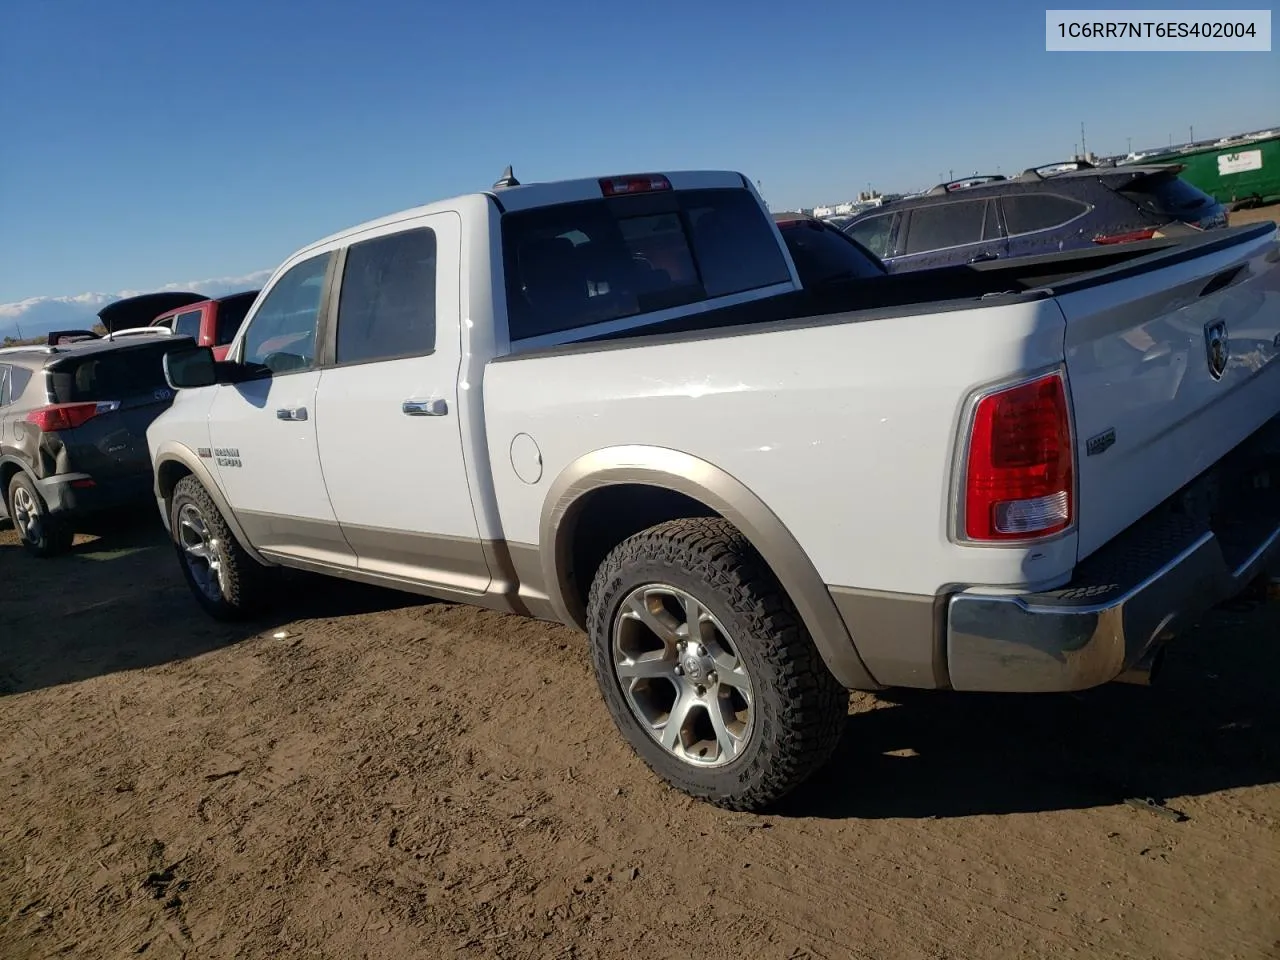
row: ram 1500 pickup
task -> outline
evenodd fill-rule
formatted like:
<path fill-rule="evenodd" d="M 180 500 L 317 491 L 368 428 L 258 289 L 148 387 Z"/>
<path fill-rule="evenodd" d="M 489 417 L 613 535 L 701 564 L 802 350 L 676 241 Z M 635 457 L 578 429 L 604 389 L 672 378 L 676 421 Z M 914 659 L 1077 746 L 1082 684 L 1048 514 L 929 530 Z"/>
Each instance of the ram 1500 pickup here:
<path fill-rule="evenodd" d="M 1272 223 L 1171 240 L 894 276 L 869 274 L 804 288 L 777 227 L 749 179 L 735 172 L 697 171 L 523 184 L 506 175 L 489 190 L 404 211 L 321 240 L 295 253 L 272 275 L 221 362 L 205 347 L 169 353 L 166 364 L 176 401 L 148 430 L 158 504 L 195 597 L 214 617 L 250 616 L 269 600 L 278 567 L 300 568 L 568 624 L 585 632 L 600 691 L 621 733 L 653 771 L 681 790 L 733 809 L 762 809 L 787 793 L 828 760 L 847 721 L 849 689 L 916 688 L 1050 693 L 1148 677 L 1168 639 L 1209 608 L 1252 584 L 1280 547 L 1280 245 Z"/>

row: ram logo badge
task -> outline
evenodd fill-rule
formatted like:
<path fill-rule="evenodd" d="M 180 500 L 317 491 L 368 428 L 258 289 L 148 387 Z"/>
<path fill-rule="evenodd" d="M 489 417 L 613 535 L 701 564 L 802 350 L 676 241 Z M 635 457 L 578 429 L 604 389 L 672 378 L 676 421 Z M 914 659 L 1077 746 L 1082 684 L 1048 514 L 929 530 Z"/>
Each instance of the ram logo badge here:
<path fill-rule="evenodd" d="M 1086 447 L 1086 456 L 1094 456 L 1103 453 L 1111 447 L 1116 442 L 1116 432 L 1114 428 L 1108 428 L 1107 430 L 1087 440 Z"/>
<path fill-rule="evenodd" d="M 1229 338 L 1226 322 L 1219 320 L 1205 324 L 1204 331 L 1207 358 L 1210 374 L 1215 381 L 1220 380 L 1224 373 L 1229 359 Z"/>

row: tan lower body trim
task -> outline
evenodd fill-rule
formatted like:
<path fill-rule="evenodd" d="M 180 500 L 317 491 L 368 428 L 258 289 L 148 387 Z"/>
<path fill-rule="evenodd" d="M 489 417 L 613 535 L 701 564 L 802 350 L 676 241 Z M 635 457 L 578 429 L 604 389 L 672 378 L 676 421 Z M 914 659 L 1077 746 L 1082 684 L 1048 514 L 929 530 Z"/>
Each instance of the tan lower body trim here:
<path fill-rule="evenodd" d="M 852 637 L 860 657 L 874 677 L 884 686 L 935 689 L 949 686 L 944 644 L 945 598 L 834 586 L 827 588 Z"/>

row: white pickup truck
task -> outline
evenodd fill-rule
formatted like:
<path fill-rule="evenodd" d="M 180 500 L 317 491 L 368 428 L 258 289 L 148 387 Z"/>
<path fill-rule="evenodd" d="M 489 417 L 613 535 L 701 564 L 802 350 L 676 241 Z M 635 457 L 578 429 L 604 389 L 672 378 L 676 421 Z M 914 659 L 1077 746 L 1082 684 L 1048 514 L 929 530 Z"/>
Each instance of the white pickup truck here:
<path fill-rule="evenodd" d="M 177 399 L 148 430 L 158 503 L 195 596 L 214 617 L 252 616 L 270 597 L 276 567 L 300 568 L 567 624 L 586 632 L 601 693 L 620 731 L 655 772 L 680 790 L 736 810 L 774 803 L 827 761 L 848 719 L 848 690 L 908 687 L 979 691 L 1067 691 L 1150 676 L 1166 640 L 1211 606 L 1250 587 L 1280 547 L 1280 243 L 1272 223 L 1067 254 L 894 276 L 859 275 L 804 289 L 784 237 L 746 176 L 705 170 L 525 185 L 506 175 L 490 190 L 391 214 L 303 248 L 278 267 L 220 363 L 203 347 L 169 353 L 166 368 Z"/>

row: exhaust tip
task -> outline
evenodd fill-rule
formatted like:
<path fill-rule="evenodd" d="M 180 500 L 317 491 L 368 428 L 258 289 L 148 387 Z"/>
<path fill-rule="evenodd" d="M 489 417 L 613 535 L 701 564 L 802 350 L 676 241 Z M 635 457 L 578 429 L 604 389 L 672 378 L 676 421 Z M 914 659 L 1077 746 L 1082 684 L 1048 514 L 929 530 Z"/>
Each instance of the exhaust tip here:
<path fill-rule="evenodd" d="M 1149 651 L 1129 668 L 1116 677 L 1116 682 L 1142 686 L 1153 686 L 1162 671 L 1166 649 L 1161 645 L 1153 651 Z"/>

